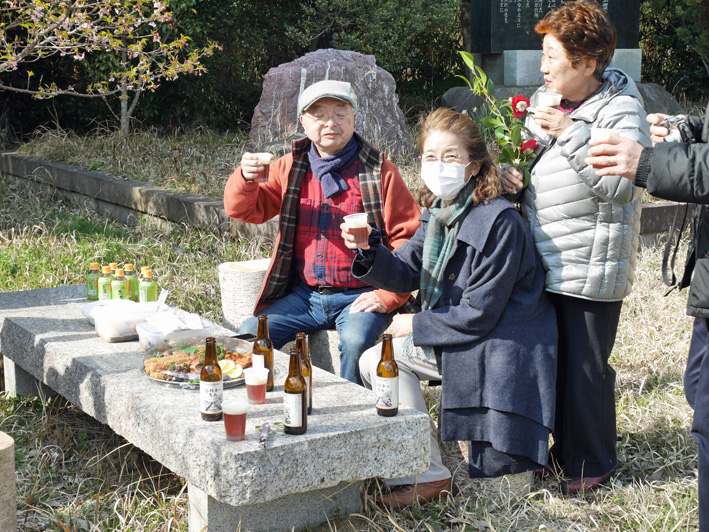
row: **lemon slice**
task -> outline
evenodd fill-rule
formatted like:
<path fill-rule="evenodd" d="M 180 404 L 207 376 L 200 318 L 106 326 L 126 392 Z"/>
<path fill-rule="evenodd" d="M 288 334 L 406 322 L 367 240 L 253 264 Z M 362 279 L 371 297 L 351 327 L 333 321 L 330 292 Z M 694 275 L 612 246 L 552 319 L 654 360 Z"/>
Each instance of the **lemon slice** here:
<path fill-rule="evenodd" d="M 234 367 L 230 371 L 226 372 L 231 378 L 240 378 L 243 374 L 243 369 L 241 365 L 235 364 L 234 363 Z"/>
<path fill-rule="evenodd" d="M 218 363 L 223 373 L 227 373 L 227 374 L 232 370 L 233 370 L 235 366 L 234 362 L 230 360 L 224 359 L 225 360 L 220 360 Z"/>

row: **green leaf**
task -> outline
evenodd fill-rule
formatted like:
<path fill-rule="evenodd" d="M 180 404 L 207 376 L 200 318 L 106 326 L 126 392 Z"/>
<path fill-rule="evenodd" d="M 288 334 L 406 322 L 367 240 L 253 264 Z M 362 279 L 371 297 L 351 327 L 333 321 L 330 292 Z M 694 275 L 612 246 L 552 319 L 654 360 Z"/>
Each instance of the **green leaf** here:
<path fill-rule="evenodd" d="M 496 128 L 502 125 L 501 121 L 499 119 L 492 117 L 488 116 L 483 118 L 483 125 L 487 127 L 494 128 Z"/>
<path fill-rule="evenodd" d="M 515 151 L 508 145 L 507 145 L 502 148 L 501 154 L 501 158 L 504 157 L 504 162 L 510 163 L 514 163 L 516 157 L 515 156 Z"/>
<path fill-rule="evenodd" d="M 529 184 L 531 177 L 531 176 L 530 172 L 528 168 L 524 168 L 523 175 L 524 173 L 523 183 L 523 187 L 527 187 Z"/>
<path fill-rule="evenodd" d="M 521 130 L 520 126 L 517 125 L 512 127 L 511 132 L 511 139 L 512 143 L 515 147 L 519 147 L 522 143 Z"/>

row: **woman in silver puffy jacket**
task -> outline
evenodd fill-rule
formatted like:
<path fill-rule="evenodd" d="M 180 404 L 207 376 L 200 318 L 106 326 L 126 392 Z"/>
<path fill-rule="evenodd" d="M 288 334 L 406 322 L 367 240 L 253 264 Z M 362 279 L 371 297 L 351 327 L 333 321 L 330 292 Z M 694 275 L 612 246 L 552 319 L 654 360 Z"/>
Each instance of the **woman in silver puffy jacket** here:
<path fill-rule="evenodd" d="M 550 12 L 536 25 L 535 31 L 543 36 L 542 70 L 545 84 L 533 94 L 527 126 L 540 144 L 528 186 L 523 189 L 522 174 L 513 167 L 507 167 L 501 178 L 505 191 L 517 194 L 546 271 L 546 287 L 557 312 L 559 339 L 556 418 L 548 467 L 537 474 L 563 473 L 562 491 L 577 492 L 594 489 L 607 481 L 616 470 L 615 370 L 607 363 L 614 344 L 623 298 L 630 293 L 634 277 L 635 258 L 639 240 L 641 190 L 620 176 L 601 178 L 585 162 L 593 128 L 611 129 L 644 145 L 651 145 L 641 97 L 634 82 L 620 70 L 608 68 L 615 49 L 616 33 L 605 10 L 592 0 L 570 1 Z M 551 107 L 540 101 L 545 93 L 561 94 L 561 105 Z"/>

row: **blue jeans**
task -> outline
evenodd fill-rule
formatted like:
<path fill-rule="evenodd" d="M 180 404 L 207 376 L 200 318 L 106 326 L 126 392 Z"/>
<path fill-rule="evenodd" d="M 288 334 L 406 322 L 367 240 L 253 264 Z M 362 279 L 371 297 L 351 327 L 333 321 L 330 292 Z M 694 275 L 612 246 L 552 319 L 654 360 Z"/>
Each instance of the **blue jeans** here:
<path fill-rule="evenodd" d="M 325 329 L 336 329 L 340 337 L 340 377 L 350 381 L 362 385 L 358 364 L 361 354 L 367 349 L 373 346 L 390 324 L 392 315 L 374 312 L 358 312 L 350 313 L 350 307 L 360 294 L 374 289 L 369 287 L 347 291 L 330 295 L 323 295 L 300 283 L 290 294 L 268 307 L 262 312 L 268 315 L 269 334 L 275 348 L 280 349 L 283 345 L 295 339 L 296 332 L 310 333 Z M 257 317 L 250 317 L 239 329 L 238 333 L 249 333 L 255 335 L 257 331 Z"/>

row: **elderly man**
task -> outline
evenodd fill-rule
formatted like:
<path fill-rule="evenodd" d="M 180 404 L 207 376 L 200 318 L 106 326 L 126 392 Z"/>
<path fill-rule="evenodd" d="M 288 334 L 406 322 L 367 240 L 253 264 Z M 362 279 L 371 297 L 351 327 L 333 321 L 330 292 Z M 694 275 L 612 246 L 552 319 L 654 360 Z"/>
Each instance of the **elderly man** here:
<path fill-rule="evenodd" d="M 231 218 L 259 225 L 280 214 L 279 231 L 272 260 L 254 311 L 267 314 L 271 339 L 277 349 L 292 340 L 299 331 L 308 333 L 323 329 L 336 329 L 340 336 L 340 376 L 361 385 L 358 361 L 363 351 L 372 346 L 389 325 L 393 313 L 407 301 L 409 294 L 398 294 L 376 289 L 354 278 L 351 273 L 352 252 L 344 245 L 339 227 L 345 215 L 363 212 L 382 230 L 387 247 L 395 250 L 413 235 L 419 224 L 420 211 L 402 179 L 396 166 L 354 132 L 357 97 L 348 82 L 325 80 L 311 85 L 301 93 L 298 102 L 298 116 L 307 137 L 292 143 L 292 152 L 271 163 L 268 182 L 258 183 L 254 181 L 262 167 L 256 154 L 246 153 L 226 184 L 224 200 L 226 211 Z M 239 333 L 257 333 L 257 320 L 253 316 L 241 326 Z"/>
<path fill-rule="evenodd" d="M 651 114 L 646 119 L 652 124 L 651 130 L 654 147 L 643 148 L 634 141 L 615 135 L 593 142 L 586 161 L 595 167 L 599 176 L 620 175 L 634 181 L 637 186 L 644 187 L 654 196 L 669 200 L 699 204 L 693 211 L 693 232 L 684 273 L 679 284 L 680 289 L 690 285 L 687 307 L 687 313 L 695 318 L 694 329 L 684 381 L 687 400 L 694 409 L 692 432 L 698 442 L 699 516 L 700 532 L 709 532 L 709 331 L 709 162 L 709 105 L 703 121 L 700 117 L 691 117 L 680 124 L 678 129 L 673 131 L 683 142 L 666 142 L 669 130 L 661 124 L 667 115 Z"/>

